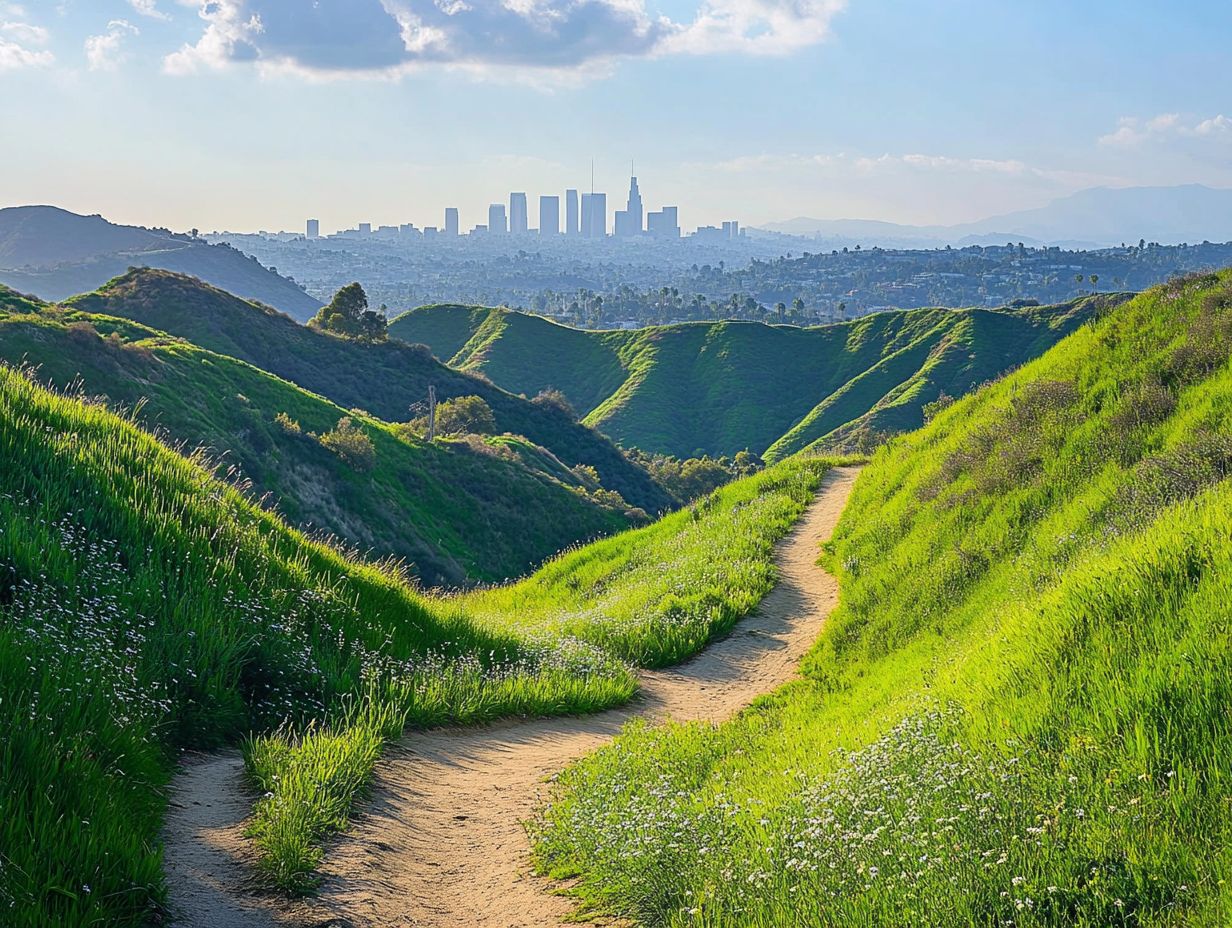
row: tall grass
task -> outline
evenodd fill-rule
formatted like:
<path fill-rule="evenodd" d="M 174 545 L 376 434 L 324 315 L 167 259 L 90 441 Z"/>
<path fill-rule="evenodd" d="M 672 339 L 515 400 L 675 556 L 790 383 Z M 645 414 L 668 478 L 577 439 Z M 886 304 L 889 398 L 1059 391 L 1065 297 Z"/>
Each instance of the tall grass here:
<path fill-rule="evenodd" d="M 398 576 L 310 542 L 135 427 L 99 406 L 42 390 L 11 369 L 0 370 L 0 745 L 0 923 L 18 925 L 142 924 L 163 895 L 157 835 L 169 765 L 179 747 L 205 748 L 285 724 L 298 731 L 315 719 L 324 730 L 334 725 L 355 693 L 397 692 L 396 710 L 409 722 L 426 723 L 517 713 L 583 711 L 625 699 L 635 685 L 626 667 L 591 648 L 528 646 L 513 635 L 480 627 L 457 609 L 418 597 Z"/>
<path fill-rule="evenodd" d="M 1080 331 L 1008 379 L 952 406 L 921 432 L 893 443 L 864 471 L 827 555 L 842 581 L 842 599 L 805 666 L 806 676 L 725 726 L 637 727 L 567 772 L 534 828 L 540 865 L 581 879 L 578 891 L 589 904 L 653 925 L 826 926 L 982 925 L 1115 926 L 1226 925 L 1232 918 L 1232 815 L 1227 800 L 1232 774 L 1232 606 L 1232 458 L 1226 437 L 1232 429 L 1232 273 L 1173 281 Z"/>
<path fill-rule="evenodd" d="M 345 826 L 350 809 L 369 781 L 381 748 L 405 726 L 478 721 L 503 716 L 592 712 L 628 698 L 636 687 L 630 656 L 661 662 L 699 646 L 757 600 L 706 563 L 728 564 L 738 580 L 770 584 L 769 546 L 803 508 L 825 465 L 793 465 L 724 491 L 655 532 L 624 535 L 599 553 L 573 552 L 545 569 L 543 597 L 568 584 L 561 563 L 607 565 L 580 581 L 571 604 L 606 591 L 611 609 L 624 596 L 621 636 L 594 632 L 600 624 L 509 617 L 495 607 L 499 592 L 484 593 L 489 611 L 478 617 L 469 598 L 432 599 L 413 591 L 398 572 L 347 558 L 303 536 L 212 477 L 207 463 L 186 459 L 97 403 L 48 391 L 13 369 L 0 367 L 0 855 L 0 925 L 27 926 L 141 925 L 157 918 L 164 891 L 157 834 L 176 752 L 244 741 L 247 767 L 260 794 L 250 830 L 267 880 L 290 891 L 310 889 L 324 835 Z M 683 573 L 643 590 L 650 564 L 662 564 L 676 534 L 687 537 L 692 556 L 674 564 Z M 776 515 L 751 542 L 723 531 L 727 520 L 744 507 Z M 638 614 L 650 628 L 682 627 L 669 652 L 617 647 L 654 637 L 635 627 Z M 510 592 L 509 609 L 529 600 Z"/>

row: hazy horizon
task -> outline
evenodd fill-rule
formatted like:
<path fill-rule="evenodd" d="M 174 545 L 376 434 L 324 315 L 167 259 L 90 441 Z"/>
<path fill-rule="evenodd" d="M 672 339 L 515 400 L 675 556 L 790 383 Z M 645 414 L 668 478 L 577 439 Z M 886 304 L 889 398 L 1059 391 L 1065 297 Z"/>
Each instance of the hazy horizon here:
<path fill-rule="evenodd" d="M 439 224 L 445 206 L 459 206 L 464 229 L 484 220 L 487 206 L 516 189 L 535 196 L 588 188 L 593 157 L 596 189 L 607 192 L 611 209 L 623 204 L 632 158 L 648 209 L 677 204 L 685 227 L 736 219 L 748 227 L 802 216 L 943 226 L 1036 206 L 1088 187 L 1186 184 L 1232 187 L 1232 101 L 1223 73 L 1221 46 L 1232 25 L 1232 9 L 1207 1 L 1182 18 L 1154 5 L 1095 2 L 1076 9 L 1055 1 L 1019 9 L 992 9 L 969 0 L 913 6 L 842 0 L 684 0 L 426 4 L 402 0 L 320 0 L 309 15 L 291 0 L 116 0 L 12 3 L 0 1 L 0 85 L 8 102 L 8 169 L 0 179 L 0 205 L 50 204 L 123 223 L 237 231 L 299 229 L 310 215 L 329 231 L 361 222 Z"/>

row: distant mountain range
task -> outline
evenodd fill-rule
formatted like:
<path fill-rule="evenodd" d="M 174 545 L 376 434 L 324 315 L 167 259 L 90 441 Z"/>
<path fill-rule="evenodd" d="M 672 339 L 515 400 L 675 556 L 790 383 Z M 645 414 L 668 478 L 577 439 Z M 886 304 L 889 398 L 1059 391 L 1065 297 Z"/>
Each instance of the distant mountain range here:
<path fill-rule="evenodd" d="M 303 322 L 312 316 L 322 304 L 298 285 L 226 244 L 212 245 L 188 235 L 163 230 L 113 224 L 97 215 L 83 216 L 52 206 L 27 206 L 0 209 L 0 283 L 52 302 L 92 290 L 131 267 L 147 267 L 186 273 L 234 294 L 269 305 Z"/>
<path fill-rule="evenodd" d="M 1167 187 L 1091 188 L 1056 200 L 1044 207 L 1004 214 L 973 222 L 949 226 L 935 225 L 920 226 L 861 219 L 826 220 L 801 217 L 760 227 L 766 231 L 815 237 L 841 245 L 858 244 L 888 247 L 935 247 L 939 245 L 1003 244 L 1007 241 L 1089 248 L 1137 242 L 1141 239 L 1167 244 L 1232 240 L 1232 190 L 1193 184 Z"/>

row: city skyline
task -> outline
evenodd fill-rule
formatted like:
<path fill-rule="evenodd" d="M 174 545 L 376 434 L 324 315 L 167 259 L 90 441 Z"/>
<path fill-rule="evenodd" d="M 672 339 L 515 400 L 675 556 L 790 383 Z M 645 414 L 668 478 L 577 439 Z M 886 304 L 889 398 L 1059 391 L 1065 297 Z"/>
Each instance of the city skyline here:
<path fill-rule="evenodd" d="M 467 232 L 460 207 L 444 207 L 444 223 L 418 225 L 413 222 L 375 226 L 369 221 L 363 221 L 322 234 L 320 219 L 308 218 L 305 222 L 305 237 L 310 239 L 351 234 L 412 233 L 453 236 L 465 234 L 560 235 L 593 239 L 610 237 L 630 238 L 644 235 L 659 239 L 674 239 L 684 237 L 677 205 L 664 205 L 659 210 L 645 211 L 637 176 L 631 175 L 626 209 L 614 211 L 609 223 L 606 192 L 592 190 L 582 194 L 580 213 L 576 188 L 565 188 L 565 226 L 561 227 L 560 194 L 538 194 L 539 224 L 533 228 L 529 224 L 529 201 L 527 191 L 511 191 L 505 201 L 488 203 L 486 223 L 474 223 Z M 743 228 L 737 220 L 724 220 L 721 225 L 698 225 L 691 234 L 715 239 L 739 237 Z M 279 235 L 291 230 L 278 230 Z"/>

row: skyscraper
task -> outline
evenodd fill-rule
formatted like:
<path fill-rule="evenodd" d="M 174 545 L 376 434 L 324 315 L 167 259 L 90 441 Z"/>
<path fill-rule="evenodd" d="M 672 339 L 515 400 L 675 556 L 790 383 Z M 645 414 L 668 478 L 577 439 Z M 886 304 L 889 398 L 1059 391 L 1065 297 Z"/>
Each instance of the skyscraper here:
<path fill-rule="evenodd" d="M 656 238 L 680 238 L 680 232 L 678 217 L 678 208 L 674 206 L 665 206 L 661 210 L 649 212 L 647 216 L 647 233 Z"/>
<path fill-rule="evenodd" d="M 445 209 L 444 229 L 444 235 L 455 236 L 459 235 L 459 216 L 458 209 L 454 207 L 449 207 Z"/>
<path fill-rule="evenodd" d="M 309 239 L 315 239 L 319 238 L 320 229 L 319 220 L 315 219 L 308 219 L 306 225 L 306 237 Z"/>
<path fill-rule="evenodd" d="M 560 196 L 540 196 L 539 201 L 539 235 L 558 235 L 560 231 Z"/>
<path fill-rule="evenodd" d="M 525 234 L 528 230 L 528 217 L 527 196 L 525 192 L 514 192 L 510 194 L 509 215 L 510 232 L 514 234 Z"/>
<path fill-rule="evenodd" d="M 620 237 L 629 237 L 641 234 L 644 228 L 643 217 L 643 205 L 636 176 L 632 176 L 626 209 L 615 213 L 615 236 Z"/>
<path fill-rule="evenodd" d="M 574 189 L 566 189 L 566 212 L 565 235 L 578 235 L 581 230 L 579 215 L 578 190 Z"/>
<path fill-rule="evenodd" d="M 581 218 L 582 236 L 589 238 L 605 238 L 607 233 L 606 193 L 583 193 L 581 200 Z"/>
<path fill-rule="evenodd" d="M 488 220 L 488 232 L 496 234 L 503 234 L 508 232 L 506 213 L 506 206 L 502 203 L 494 203 L 489 206 Z"/>

